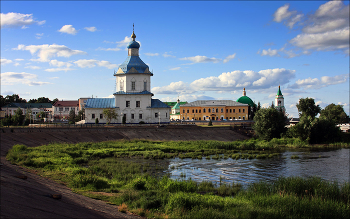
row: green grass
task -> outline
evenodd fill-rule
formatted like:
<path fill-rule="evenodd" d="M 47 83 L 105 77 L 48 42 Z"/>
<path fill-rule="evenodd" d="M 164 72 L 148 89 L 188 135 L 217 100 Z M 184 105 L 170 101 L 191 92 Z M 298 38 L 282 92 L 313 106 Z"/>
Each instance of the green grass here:
<path fill-rule="evenodd" d="M 340 185 L 324 181 L 319 178 L 280 178 L 272 183 L 261 182 L 251 184 L 244 190 L 240 184 L 224 184 L 221 179 L 219 185 L 204 181 L 200 183 L 190 180 L 185 181 L 173 180 L 161 174 L 170 165 L 166 158 L 178 157 L 198 159 L 200 157 L 207 159 L 225 159 L 229 157 L 233 159 L 272 159 L 280 154 L 277 147 L 311 147 L 297 140 L 293 139 L 277 139 L 269 142 L 253 140 L 236 142 L 196 141 L 164 142 L 154 141 L 115 141 L 98 143 L 54 144 L 32 148 L 21 145 L 14 145 L 7 155 L 7 159 L 12 163 L 35 169 L 42 175 L 64 183 L 75 192 L 120 206 L 120 211 L 130 211 L 149 218 L 274 218 L 349 218 L 350 210 L 350 182 Z"/>

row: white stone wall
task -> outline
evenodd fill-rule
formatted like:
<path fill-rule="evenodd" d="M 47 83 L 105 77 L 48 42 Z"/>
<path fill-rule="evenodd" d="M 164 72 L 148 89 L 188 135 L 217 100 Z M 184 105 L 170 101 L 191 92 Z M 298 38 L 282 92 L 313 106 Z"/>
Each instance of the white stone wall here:
<path fill-rule="evenodd" d="M 142 121 L 146 123 L 157 123 L 160 121 L 161 123 L 165 122 L 169 122 L 170 118 L 170 108 L 156 108 L 138 109 L 124 108 L 123 110 L 117 109 L 115 109 L 118 115 L 117 119 L 113 119 L 110 123 L 122 123 L 122 118 L 125 113 L 126 115 L 126 123 L 138 123 Z M 103 109 L 93 108 L 89 108 L 85 109 L 85 122 L 88 123 L 95 123 L 95 119 L 97 118 L 99 119 L 99 123 L 106 123 L 106 120 L 104 115 L 103 115 L 103 119 L 100 119 L 100 114 L 104 114 L 103 113 Z M 155 118 L 155 113 L 160 113 L 160 119 L 159 116 Z M 141 113 L 142 115 L 142 119 L 139 119 L 139 114 Z M 131 114 L 134 114 L 134 119 L 131 118 Z M 92 114 L 95 114 L 95 118 L 92 118 Z"/>

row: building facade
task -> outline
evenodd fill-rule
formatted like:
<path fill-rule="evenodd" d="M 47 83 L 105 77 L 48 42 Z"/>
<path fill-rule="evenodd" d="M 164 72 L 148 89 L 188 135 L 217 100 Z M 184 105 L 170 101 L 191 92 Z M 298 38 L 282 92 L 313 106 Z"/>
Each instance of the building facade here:
<path fill-rule="evenodd" d="M 7 105 L 3 107 L 2 106 L 4 117 L 9 115 L 13 116 L 18 108 L 20 108 L 25 116 L 28 111 L 31 112 L 31 118 L 30 116 L 31 121 L 41 120 L 42 118 L 37 118 L 37 116 L 40 112 L 44 112 L 45 114 L 45 118 L 42 119 L 46 119 L 52 120 L 52 115 L 53 105 L 50 103 L 11 103 Z"/>
<path fill-rule="evenodd" d="M 71 110 L 74 110 L 75 114 L 77 115 L 79 111 L 79 101 L 77 100 L 68 100 L 66 101 L 57 101 L 53 104 L 52 109 L 52 119 L 58 121 L 56 120 L 63 121 L 68 120 L 68 117 Z"/>
<path fill-rule="evenodd" d="M 198 101 L 191 102 L 180 106 L 180 118 L 183 120 L 214 120 L 212 121 L 221 120 L 248 120 L 248 111 L 249 105 L 230 100 L 196 100 Z"/>
<path fill-rule="evenodd" d="M 116 92 L 113 94 L 115 98 L 95 98 L 87 99 L 85 107 L 85 123 L 95 123 L 97 117 L 100 123 L 106 123 L 107 120 L 104 118 L 103 109 L 114 109 L 118 115 L 117 119 L 111 120 L 111 123 L 122 123 L 124 116 L 127 123 L 138 123 L 142 122 L 149 123 L 168 123 L 170 120 L 170 107 L 157 99 L 152 99 L 153 93 L 151 93 L 151 77 L 153 73 L 149 71 L 149 67 L 139 58 L 139 52 L 140 44 L 135 40 L 136 36 L 133 31 L 131 36 L 132 40 L 127 47 L 128 49 L 128 58 L 119 66 L 118 71 L 114 73 L 116 80 Z"/>

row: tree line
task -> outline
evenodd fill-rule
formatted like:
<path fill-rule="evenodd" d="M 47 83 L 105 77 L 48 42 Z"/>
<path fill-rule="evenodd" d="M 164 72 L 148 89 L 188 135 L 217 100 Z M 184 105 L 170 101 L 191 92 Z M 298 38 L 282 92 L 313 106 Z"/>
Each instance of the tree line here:
<path fill-rule="evenodd" d="M 343 140 L 341 138 L 341 130 L 336 125 L 340 123 L 345 123 L 349 122 L 349 116 L 345 113 L 342 105 L 329 104 L 325 109 L 321 109 L 320 105 L 316 105 L 313 98 L 301 98 L 296 105 L 299 113 L 299 123 L 287 129 L 286 127 L 288 120 L 284 113 L 272 106 L 268 108 L 261 108 L 256 112 L 253 120 L 255 121 L 253 128 L 257 136 L 261 139 L 266 140 L 270 140 L 273 138 L 279 138 L 283 137 L 298 138 L 311 144 L 330 143 Z M 320 114 L 318 118 L 316 116 Z"/>
<path fill-rule="evenodd" d="M 1 108 L 11 103 L 49 103 L 54 104 L 57 100 L 58 102 L 58 98 L 51 100 L 48 98 L 44 97 L 40 97 L 36 99 L 30 99 L 28 102 L 26 99 L 20 98 L 18 94 L 11 94 L 13 95 L 8 95 L 5 97 L 2 95 L 0 95 L 0 108 Z"/>

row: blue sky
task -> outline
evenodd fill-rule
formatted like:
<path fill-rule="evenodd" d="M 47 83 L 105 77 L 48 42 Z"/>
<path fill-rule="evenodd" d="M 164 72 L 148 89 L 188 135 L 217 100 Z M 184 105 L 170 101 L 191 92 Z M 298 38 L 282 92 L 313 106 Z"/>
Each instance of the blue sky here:
<path fill-rule="evenodd" d="M 75 100 L 81 97 L 109 97 L 115 90 L 115 80 L 113 73 L 127 57 L 126 45 L 131 39 L 133 22 L 135 26 L 136 40 L 141 44 L 140 57 L 154 72 L 151 84 L 154 97 L 166 101 L 192 101 L 204 99 L 238 100 L 245 86 L 248 96 L 256 102 L 266 107 L 272 104 L 280 84 L 285 100 L 285 107 L 289 116 L 299 117 L 295 105 L 300 98 L 312 97 L 323 108 L 331 103 L 344 105 L 345 112 L 349 113 L 349 2 L 334 1 L 285 1 L 224 1 L 220 2 L 202 1 L 141 2 L 107 1 L 100 2 L 94 1 L 33 1 L 17 2 L 1 1 L 1 95 L 18 94 L 27 100 L 44 96 L 53 99 Z"/>

